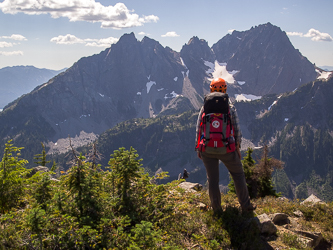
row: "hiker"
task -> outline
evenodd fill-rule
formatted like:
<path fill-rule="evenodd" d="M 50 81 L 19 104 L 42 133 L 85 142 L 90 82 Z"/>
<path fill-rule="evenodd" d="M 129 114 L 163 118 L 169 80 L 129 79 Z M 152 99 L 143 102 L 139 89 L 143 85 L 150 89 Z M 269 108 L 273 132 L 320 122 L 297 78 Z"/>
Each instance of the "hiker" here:
<path fill-rule="evenodd" d="M 226 93 L 227 89 L 227 85 L 224 79 L 217 78 L 211 81 L 210 88 L 210 94 L 205 96 L 205 102 L 199 113 L 196 128 L 196 149 L 198 157 L 203 161 L 206 169 L 209 186 L 209 195 L 214 214 L 219 214 L 222 212 L 221 201 L 221 195 L 219 187 L 219 160 L 221 160 L 227 168 L 231 175 L 234 181 L 237 196 L 243 212 L 249 212 L 254 210 L 256 206 L 251 204 L 244 172 L 241 161 L 241 157 L 240 148 L 242 135 L 240 130 L 238 116 L 235 108 L 230 101 Z M 227 113 L 224 120 L 215 116 L 225 115 L 220 112 L 213 112 L 205 113 L 205 108 L 207 112 L 212 102 L 208 103 L 208 100 L 213 100 L 213 105 L 219 105 L 217 108 L 225 105 L 226 109 L 223 113 Z M 225 127 L 219 132 L 213 132 L 214 128 Z"/>

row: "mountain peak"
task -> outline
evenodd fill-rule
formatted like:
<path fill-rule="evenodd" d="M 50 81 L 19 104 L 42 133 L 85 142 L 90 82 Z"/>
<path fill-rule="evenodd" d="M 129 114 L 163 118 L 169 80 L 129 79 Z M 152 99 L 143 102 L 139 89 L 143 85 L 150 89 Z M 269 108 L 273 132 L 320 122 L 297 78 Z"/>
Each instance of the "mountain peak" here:
<path fill-rule="evenodd" d="M 156 46 L 157 44 L 161 46 L 159 42 L 153 39 L 146 36 L 141 40 L 141 43 L 144 45 L 152 46 Z"/>
<path fill-rule="evenodd" d="M 193 36 L 189 41 L 187 44 L 187 45 L 196 44 L 206 44 L 208 45 L 207 41 L 203 40 L 205 39 L 200 39 L 196 36 Z"/>
<path fill-rule="evenodd" d="M 121 36 L 118 42 L 116 43 L 128 43 L 137 42 L 137 40 L 134 33 L 132 31 L 131 33 L 127 33 Z"/>

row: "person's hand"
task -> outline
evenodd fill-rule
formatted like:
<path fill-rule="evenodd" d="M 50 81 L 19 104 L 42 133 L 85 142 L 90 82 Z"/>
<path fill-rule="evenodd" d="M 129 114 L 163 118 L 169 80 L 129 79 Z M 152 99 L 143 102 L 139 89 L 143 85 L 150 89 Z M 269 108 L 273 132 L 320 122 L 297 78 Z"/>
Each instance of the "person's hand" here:
<path fill-rule="evenodd" d="M 200 150 L 199 152 L 198 150 L 197 153 L 198 158 L 202 159 L 201 154 Z"/>
<path fill-rule="evenodd" d="M 236 150 L 237 153 L 239 157 L 239 159 L 241 159 L 241 155 L 239 145 L 237 145 Z"/>

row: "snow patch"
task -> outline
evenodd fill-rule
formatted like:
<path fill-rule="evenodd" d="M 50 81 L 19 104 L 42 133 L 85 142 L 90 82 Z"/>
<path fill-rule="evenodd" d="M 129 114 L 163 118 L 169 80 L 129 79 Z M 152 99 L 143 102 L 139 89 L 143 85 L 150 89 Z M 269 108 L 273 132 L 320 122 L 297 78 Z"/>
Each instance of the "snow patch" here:
<path fill-rule="evenodd" d="M 324 71 L 320 71 L 317 69 L 316 68 L 316 72 L 319 73 L 319 77 L 318 75 L 317 79 L 323 79 L 327 80 L 329 77 L 333 72 Z"/>
<path fill-rule="evenodd" d="M 102 97 L 104 97 L 104 95 L 100 93 L 97 93 Z"/>
<path fill-rule="evenodd" d="M 160 91 L 164 90 L 164 88 L 163 88 L 159 89 L 157 90 Z"/>
<path fill-rule="evenodd" d="M 234 70 L 230 72 L 229 73 L 233 75 L 239 72 L 240 71 Z"/>
<path fill-rule="evenodd" d="M 268 107 L 268 111 L 270 111 L 273 105 L 274 106 L 277 102 L 277 100 L 276 100 L 272 103 L 273 104 Z"/>
<path fill-rule="evenodd" d="M 245 81 L 238 81 L 239 86 L 240 85 L 244 85 L 245 83 Z"/>
<path fill-rule="evenodd" d="M 183 96 L 178 94 L 174 91 L 170 92 L 172 93 L 166 94 L 165 93 L 164 99 L 173 98 L 175 98 L 179 96 Z M 171 95 L 169 98 L 168 95 Z"/>
<path fill-rule="evenodd" d="M 186 73 L 183 71 L 181 71 L 181 72 L 183 76 L 184 79 L 185 77 L 185 73 L 187 78 L 189 75 L 189 71 L 188 69 Z"/>
<path fill-rule="evenodd" d="M 261 96 L 257 96 L 250 94 L 235 94 L 235 98 L 237 102 L 242 101 L 251 101 L 259 99 L 261 99 Z"/>
<path fill-rule="evenodd" d="M 188 69 L 184 62 L 182 58 L 180 57 L 181 62 L 183 66 L 187 69 Z"/>
<path fill-rule="evenodd" d="M 147 94 L 148 94 L 152 86 L 152 85 L 156 85 L 156 82 L 153 81 L 149 81 L 149 83 L 148 81 L 146 85 L 147 89 Z"/>
<path fill-rule="evenodd" d="M 289 119 L 290 118 L 285 118 L 284 120 L 286 123 Z"/>
<path fill-rule="evenodd" d="M 211 75 L 212 75 L 212 79 L 208 79 L 211 80 L 217 78 L 223 78 L 227 83 L 232 84 L 235 82 L 233 75 L 239 72 L 239 71 L 234 70 L 230 72 L 228 72 L 226 68 L 227 64 L 228 63 L 221 63 L 216 60 L 215 61 L 214 63 L 208 61 L 204 61 L 204 64 L 210 68 L 206 71 L 206 74 Z"/>
<path fill-rule="evenodd" d="M 141 92 L 137 92 L 137 95 L 141 95 Z"/>
<path fill-rule="evenodd" d="M 177 81 L 178 79 L 178 77 L 176 77 L 175 76 L 174 81 Z"/>
<path fill-rule="evenodd" d="M 82 115 L 81 114 L 80 119 L 83 117 L 90 117 L 90 114 L 86 115 Z M 65 119 L 65 121 L 66 121 L 66 120 Z"/>

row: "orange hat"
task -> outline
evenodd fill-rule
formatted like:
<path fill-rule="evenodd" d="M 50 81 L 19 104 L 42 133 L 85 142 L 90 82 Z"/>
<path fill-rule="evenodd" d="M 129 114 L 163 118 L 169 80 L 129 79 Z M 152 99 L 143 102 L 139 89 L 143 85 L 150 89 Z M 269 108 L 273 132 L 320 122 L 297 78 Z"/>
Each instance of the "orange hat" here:
<path fill-rule="evenodd" d="M 220 78 L 216 78 L 212 80 L 210 84 L 210 92 L 221 92 L 226 93 L 227 89 L 227 85 L 224 79 Z"/>

